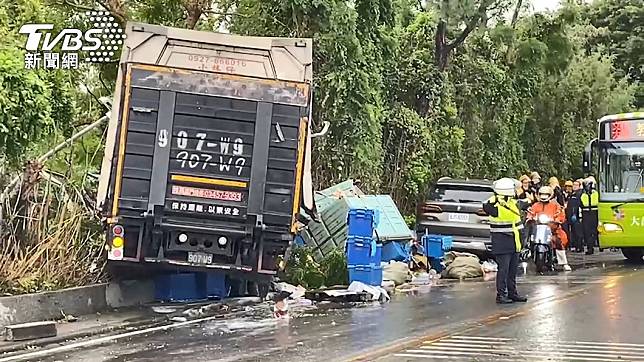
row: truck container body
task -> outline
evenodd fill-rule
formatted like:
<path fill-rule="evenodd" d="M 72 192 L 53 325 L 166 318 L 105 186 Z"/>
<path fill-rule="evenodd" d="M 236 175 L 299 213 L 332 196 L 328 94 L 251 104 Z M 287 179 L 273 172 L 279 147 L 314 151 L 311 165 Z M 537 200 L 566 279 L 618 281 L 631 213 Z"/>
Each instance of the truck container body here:
<path fill-rule="evenodd" d="M 127 23 L 99 187 L 98 204 L 107 226 L 108 259 L 111 264 L 149 267 L 153 265 L 188 270 L 219 270 L 251 280 L 267 281 L 278 270 L 278 261 L 292 241 L 296 219 L 302 201 L 303 181 L 310 180 L 310 127 L 312 67 L 312 41 L 308 39 L 249 37 L 172 28 L 138 23 Z"/>

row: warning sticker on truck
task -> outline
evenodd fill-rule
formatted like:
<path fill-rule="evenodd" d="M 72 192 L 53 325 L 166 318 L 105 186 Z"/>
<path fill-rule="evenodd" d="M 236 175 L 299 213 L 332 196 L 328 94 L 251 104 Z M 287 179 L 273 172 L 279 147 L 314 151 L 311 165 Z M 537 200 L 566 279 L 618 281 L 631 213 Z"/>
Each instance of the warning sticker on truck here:
<path fill-rule="evenodd" d="M 241 208 L 227 206 L 213 205 L 202 204 L 198 203 L 176 202 L 172 202 L 171 206 L 171 210 L 176 211 L 184 211 L 198 213 L 206 213 L 208 214 L 219 215 L 240 216 L 245 217 L 245 209 Z"/>
<path fill-rule="evenodd" d="M 200 188 L 179 186 L 173 185 L 172 188 L 172 194 L 175 195 L 212 199 L 225 201 L 229 201 L 242 202 L 242 192 L 227 191 L 206 189 Z"/>

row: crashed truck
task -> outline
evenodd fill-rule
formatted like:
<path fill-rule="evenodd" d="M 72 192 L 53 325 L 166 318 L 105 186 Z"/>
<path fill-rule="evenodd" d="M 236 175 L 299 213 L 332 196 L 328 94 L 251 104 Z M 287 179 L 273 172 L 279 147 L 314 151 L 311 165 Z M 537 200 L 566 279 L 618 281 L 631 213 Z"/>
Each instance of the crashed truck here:
<path fill-rule="evenodd" d="M 235 286 L 261 294 L 267 293 L 271 278 L 277 272 L 294 237 L 299 211 L 315 215 L 311 174 L 312 39 L 252 37 L 189 30 L 137 23 L 128 23 L 118 74 L 98 193 L 98 205 L 107 231 L 108 264 L 113 274 L 168 271 L 223 271 Z"/>

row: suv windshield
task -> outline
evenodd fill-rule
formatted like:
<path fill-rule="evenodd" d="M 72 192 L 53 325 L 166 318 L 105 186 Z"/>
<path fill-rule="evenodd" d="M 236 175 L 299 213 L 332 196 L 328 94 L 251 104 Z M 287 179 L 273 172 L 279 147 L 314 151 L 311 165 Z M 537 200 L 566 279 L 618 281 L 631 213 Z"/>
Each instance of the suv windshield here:
<path fill-rule="evenodd" d="M 469 203 L 482 203 L 494 195 L 492 187 L 478 186 L 457 185 L 441 184 L 435 186 L 430 190 L 429 197 L 430 201 L 450 202 Z"/>

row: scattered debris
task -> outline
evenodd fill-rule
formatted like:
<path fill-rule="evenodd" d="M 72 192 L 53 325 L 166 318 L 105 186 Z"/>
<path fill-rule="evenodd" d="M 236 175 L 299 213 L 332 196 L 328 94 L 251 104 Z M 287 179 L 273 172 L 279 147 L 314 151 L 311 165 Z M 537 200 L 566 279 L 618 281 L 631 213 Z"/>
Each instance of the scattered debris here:
<path fill-rule="evenodd" d="M 177 311 L 177 308 L 165 306 L 154 306 L 151 308 L 153 312 L 161 314 L 169 314 L 173 313 Z"/>
<path fill-rule="evenodd" d="M 390 280 L 383 280 L 382 287 L 384 289 L 389 293 L 391 293 L 395 292 L 395 288 L 396 286 L 394 281 Z"/>
<path fill-rule="evenodd" d="M 411 275 L 409 267 L 406 263 L 394 261 L 383 265 L 383 280 L 393 281 L 396 286 L 403 284 L 411 279 Z"/>
<path fill-rule="evenodd" d="M 375 301 L 386 302 L 390 300 L 390 296 L 388 294 L 386 290 L 381 287 L 377 286 L 368 285 L 358 281 L 353 281 L 347 290 L 353 292 L 367 292 L 372 296 L 372 300 Z"/>
<path fill-rule="evenodd" d="M 431 283 L 431 277 L 429 273 L 425 272 L 422 272 L 412 277 L 411 285 L 427 285 Z"/>
<path fill-rule="evenodd" d="M 493 261 L 484 261 L 482 265 L 483 271 L 484 273 L 497 272 L 498 270 L 498 265 Z"/>
<path fill-rule="evenodd" d="M 176 316 L 169 319 L 173 322 L 178 322 L 176 323 L 186 322 L 187 320 L 187 318 L 186 317 Z"/>
<path fill-rule="evenodd" d="M 480 264 L 479 259 L 476 255 L 468 253 L 452 252 L 446 253 L 444 258 L 446 267 L 442 274 L 447 278 L 458 279 L 475 278 L 484 276 L 483 270 Z"/>
<path fill-rule="evenodd" d="M 182 313 L 192 318 L 202 317 L 206 317 L 214 315 L 220 312 L 226 312 L 231 308 L 226 304 L 219 302 L 217 302 L 196 308 L 192 308 L 185 311 Z"/>
<path fill-rule="evenodd" d="M 368 302 L 372 300 L 371 294 L 364 292 L 355 292 L 344 289 L 319 289 L 319 290 L 306 291 L 306 298 L 318 302 L 352 303 L 359 303 Z"/>
<path fill-rule="evenodd" d="M 281 319 L 287 319 L 289 318 L 288 311 L 288 304 L 285 299 L 280 300 L 276 301 L 273 307 L 273 314 L 274 318 Z"/>
<path fill-rule="evenodd" d="M 278 292 L 286 292 L 290 294 L 287 296 L 293 299 L 296 299 L 304 297 L 306 290 L 304 287 L 300 286 L 296 287 L 290 284 L 284 282 L 280 282 L 275 284 L 275 290 Z"/>
<path fill-rule="evenodd" d="M 69 314 L 65 316 L 65 320 L 68 322 L 75 322 L 79 319 L 78 318 L 70 314 Z"/>

